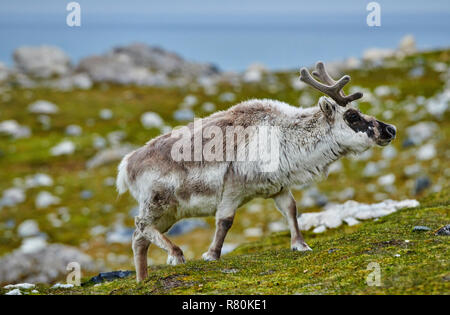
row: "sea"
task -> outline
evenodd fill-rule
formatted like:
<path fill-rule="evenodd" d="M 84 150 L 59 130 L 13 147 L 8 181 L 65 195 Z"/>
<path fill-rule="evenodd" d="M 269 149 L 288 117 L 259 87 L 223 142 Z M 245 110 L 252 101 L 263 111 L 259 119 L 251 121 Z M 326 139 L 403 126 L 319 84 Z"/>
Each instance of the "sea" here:
<path fill-rule="evenodd" d="M 429 12 L 409 14 L 382 14 L 380 26 L 367 26 L 367 12 L 363 11 L 359 14 L 314 14 L 298 16 L 292 15 L 226 16 L 213 17 L 192 15 L 187 17 L 177 18 L 164 16 L 148 18 L 142 14 L 99 14 L 93 15 L 85 14 L 81 16 L 81 26 L 69 27 L 66 22 L 66 14 L 10 14 L 0 11 L 0 62 L 13 65 L 13 52 L 18 47 L 26 45 L 52 45 L 60 47 L 70 56 L 74 64 L 84 57 L 104 53 L 114 47 L 139 42 L 157 46 L 176 53 L 189 60 L 200 62 L 211 62 L 226 71 L 242 71 L 253 63 L 260 63 L 273 70 L 293 69 L 312 64 L 318 60 L 335 61 L 350 57 L 361 57 L 365 50 L 371 48 L 395 48 L 404 36 L 410 34 L 414 36 L 419 49 L 450 48 L 450 10 L 446 9 L 441 12 Z"/>

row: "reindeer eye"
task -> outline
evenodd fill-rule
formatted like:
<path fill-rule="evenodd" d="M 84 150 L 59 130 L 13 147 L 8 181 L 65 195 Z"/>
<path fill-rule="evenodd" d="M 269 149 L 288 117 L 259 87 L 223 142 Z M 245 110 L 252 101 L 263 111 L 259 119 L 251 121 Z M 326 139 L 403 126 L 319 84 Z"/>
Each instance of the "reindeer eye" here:
<path fill-rule="evenodd" d="M 346 118 L 348 122 L 353 123 L 359 121 L 360 117 L 358 113 L 355 111 L 350 111 L 346 113 Z"/>

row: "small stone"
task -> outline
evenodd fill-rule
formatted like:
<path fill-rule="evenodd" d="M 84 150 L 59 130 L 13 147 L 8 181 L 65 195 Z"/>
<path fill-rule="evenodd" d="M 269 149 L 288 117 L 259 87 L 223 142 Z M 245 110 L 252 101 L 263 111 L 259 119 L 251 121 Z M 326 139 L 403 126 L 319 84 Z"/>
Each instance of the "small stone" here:
<path fill-rule="evenodd" d="M 391 173 L 386 175 L 385 175 L 378 178 L 378 184 L 382 186 L 388 186 L 394 184 L 395 180 L 395 175 Z"/>
<path fill-rule="evenodd" d="M 236 269 L 232 268 L 233 269 L 224 269 L 220 271 L 223 273 L 230 274 L 234 274 L 238 272 L 240 270 Z"/>
<path fill-rule="evenodd" d="M 216 107 L 213 103 L 209 102 L 205 102 L 202 106 L 202 109 L 206 112 L 211 112 L 215 111 Z"/>
<path fill-rule="evenodd" d="M 449 236 L 450 234 L 450 224 L 447 225 L 439 229 L 435 234 L 435 235 L 442 236 Z"/>
<path fill-rule="evenodd" d="M 37 209 L 47 208 L 48 206 L 57 204 L 60 202 L 60 198 L 57 197 L 46 191 L 41 191 L 37 196 L 35 200 L 35 204 Z"/>
<path fill-rule="evenodd" d="M 21 289 L 14 289 L 6 293 L 4 294 L 6 295 L 22 295 L 21 291 L 19 290 Z"/>
<path fill-rule="evenodd" d="M 416 195 L 420 194 L 423 191 L 431 186 L 431 181 L 428 176 L 422 176 L 418 178 L 417 178 L 415 182 L 414 193 Z"/>
<path fill-rule="evenodd" d="M 244 235 L 247 237 L 261 237 L 263 234 L 263 232 L 261 228 L 259 227 L 256 227 L 252 228 L 248 228 L 244 230 Z"/>
<path fill-rule="evenodd" d="M 113 115 L 113 112 L 109 109 L 102 109 L 99 114 L 100 118 L 104 120 L 108 120 L 112 119 Z"/>
<path fill-rule="evenodd" d="M 342 220 L 350 226 L 353 226 L 359 224 L 360 222 L 360 221 L 352 217 L 347 217 Z"/>
<path fill-rule="evenodd" d="M 46 115 L 50 114 L 54 114 L 58 113 L 59 109 L 56 105 L 50 102 L 43 100 L 39 100 L 29 105 L 28 110 L 29 112 L 39 114 L 46 114 Z"/>
<path fill-rule="evenodd" d="M 65 130 L 65 134 L 69 136 L 80 136 L 82 133 L 82 128 L 80 126 L 76 125 L 68 125 Z"/>
<path fill-rule="evenodd" d="M 431 231 L 431 228 L 430 228 L 426 226 L 414 226 L 413 230 L 411 231 L 416 232 L 422 232 Z"/>
<path fill-rule="evenodd" d="M 81 199 L 86 200 L 91 199 L 93 196 L 93 192 L 89 190 L 83 190 L 80 194 Z"/>
<path fill-rule="evenodd" d="M 326 227 L 323 225 L 321 225 L 317 227 L 313 230 L 313 233 L 320 234 L 318 233 L 322 233 L 326 231 Z"/>
<path fill-rule="evenodd" d="M 2 194 L 2 198 L 0 201 L 0 207 L 3 206 L 14 206 L 25 201 L 26 197 L 24 189 L 16 187 L 15 187 L 4 190 Z"/>
<path fill-rule="evenodd" d="M 416 154 L 416 158 L 419 160 L 429 160 L 435 157 L 436 155 L 436 149 L 434 145 L 432 144 L 426 144 L 419 148 L 419 149 Z"/>
<path fill-rule="evenodd" d="M 39 229 L 38 223 L 35 221 L 30 219 L 22 222 L 18 227 L 17 231 L 19 236 L 22 237 L 28 237 L 39 234 L 40 230 Z"/>
<path fill-rule="evenodd" d="M 27 283 L 20 283 L 18 284 L 12 284 L 4 286 L 5 289 L 11 289 L 16 288 L 26 290 L 28 290 L 35 287 L 35 284 Z"/>
<path fill-rule="evenodd" d="M 193 111 L 189 109 L 182 109 L 175 111 L 173 116 L 175 120 L 180 121 L 190 121 L 194 119 L 195 115 Z"/>
<path fill-rule="evenodd" d="M 118 279 L 126 278 L 130 276 L 135 273 L 132 271 L 113 271 L 111 272 L 106 272 L 100 273 L 96 276 L 92 277 L 88 282 L 98 284 L 102 283 L 106 281 L 112 281 Z"/>
<path fill-rule="evenodd" d="M 35 253 L 40 251 L 44 249 L 47 245 L 47 243 L 45 239 L 45 236 L 35 236 L 33 237 L 25 238 L 22 242 L 22 243 L 19 249 L 22 253 L 30 254 L 31 253 Z"/>
<path fill-rule="evenodd" d="M 29 127 L 19 125 L 16 120 L 7 120 L 0 123 L 0 133 L 6 134 L 9 135 L 15 139 L 23 138 L 27 138 L 31 135 L 31 131 Z"/>
<path fill-rule="evenodd" d="M 66 289 L 75 287 L 74 286 L 74 284 L 65 284 L 57 283 L 50 288 L 52 289 L 57 289 L 61 288 Z"/>
<path fill-rule="evenodd" d="M 148 129 L 153 128 L 160 128 L 164 125 L 164 121 L 163 120 L 157 113 L 151 112 L 147 112 L 143 114 L 142 114 L 140 120 L 141 118 L 141 124 L 142 124 L 144 128 Z"/>
<path fill-rule="evenodd" d="M 72 154 L 75 150 L 75 145 L 72 141 L 66 140 L 59 143 L 59 144 L 51 148 L 51 153 L 53 156 L 68 155 Z"/>

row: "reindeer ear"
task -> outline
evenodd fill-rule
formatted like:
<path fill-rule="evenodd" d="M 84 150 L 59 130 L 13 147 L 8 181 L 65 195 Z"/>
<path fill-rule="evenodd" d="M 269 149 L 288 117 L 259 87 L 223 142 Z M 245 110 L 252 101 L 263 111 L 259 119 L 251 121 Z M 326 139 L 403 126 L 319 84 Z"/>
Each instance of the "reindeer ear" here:
<path fill-rule="evenodd" d="M 329 120 L 333 120 L 336 112 L 336 103 L 329 99 L 325 97 L 321 97 L 319 100 L 319 105 L 321 110 L 324 114 L 327 119 Z"/>

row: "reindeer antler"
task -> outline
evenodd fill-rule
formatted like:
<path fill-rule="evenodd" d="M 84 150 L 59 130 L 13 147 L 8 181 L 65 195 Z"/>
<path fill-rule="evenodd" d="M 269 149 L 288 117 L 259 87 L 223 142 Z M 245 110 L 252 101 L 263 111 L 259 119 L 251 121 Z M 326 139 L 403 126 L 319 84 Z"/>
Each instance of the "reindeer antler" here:
<path fill-rule="evenodd" d="M 337 81 L 331 78 L 331 77 L 327 72 L 323 63 L 319 61 L 316 65 L 317 71 L 313 71 L 313 75 L 328 85 L 323 84 L 312 77 L 306 68 L 302 68 L 300 71 L 300 80 L 313 87 L 325 94 L 331 97 L 339 105 L 345 107 L 349 103 L 362 97 L 364 95 L 360 92 L 357 92 L 350 95 L 346 96 L 342 90 L 345 85 L 350 81 L 350 76 L 346 75 Z"/>

